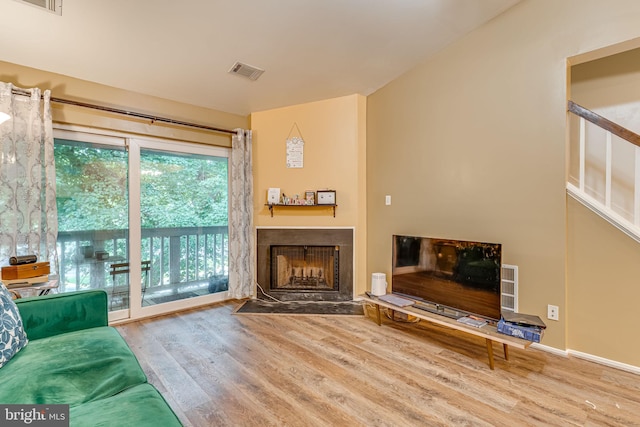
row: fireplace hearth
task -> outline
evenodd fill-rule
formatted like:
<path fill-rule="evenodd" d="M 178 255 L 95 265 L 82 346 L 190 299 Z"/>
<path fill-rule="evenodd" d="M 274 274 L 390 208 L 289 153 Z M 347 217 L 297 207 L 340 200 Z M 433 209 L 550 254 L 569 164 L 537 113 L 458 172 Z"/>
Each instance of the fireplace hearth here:
<path fill-rule="evenodd" d="M 298 229 L 286 229 L 258 228 L 257 233 L 257 279 L 264 292 L 272 297 L 282 301 L 349 301 L 353 299 L 353 229 L 316 229 L 312 228 Z M 258 298 L 269 299 L 258 290 Z"/>

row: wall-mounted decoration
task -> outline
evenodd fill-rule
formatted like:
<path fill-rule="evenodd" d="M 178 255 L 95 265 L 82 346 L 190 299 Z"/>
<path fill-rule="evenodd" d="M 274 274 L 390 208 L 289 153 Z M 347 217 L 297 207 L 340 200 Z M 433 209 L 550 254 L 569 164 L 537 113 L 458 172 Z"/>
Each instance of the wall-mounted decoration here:
<path fill-rule="evenodd" d="M 304 140 L 301 133 L 300 129 L 298 127 L 297 123 L 294 122 L 286 141 L 287 146 L 286 147 L 287 158 L 286 159 L 287 168 L 303 168 L 304 162 Z M 298 136 L 291 136 L 294 129 L 297 130 Z"/>
<path fill-rule="evenodd" d="M 335 205 L 336 203 L 336 191 L 334 190 L 318 190 L 317 193 L 317 204 L 320 205 Z"/>
<path fill-rule="evenodd" d="M 280 188 L 269 188 L 267 198 L 268 204 L 276 204 L 280 203 Z"/>
<path fill-rule="evenodd" d="M 315 203 L 315 192 L 310 190 L 306 190 L 308 191 L 305 191 L 305 201 L 306 205 L 314 205 Z"/>

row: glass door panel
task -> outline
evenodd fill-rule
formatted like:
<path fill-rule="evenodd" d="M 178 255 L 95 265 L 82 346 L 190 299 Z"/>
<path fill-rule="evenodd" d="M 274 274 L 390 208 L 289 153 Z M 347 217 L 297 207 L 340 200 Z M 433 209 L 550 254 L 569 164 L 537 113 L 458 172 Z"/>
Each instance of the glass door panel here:
<path fill-rule="evenodd" d="M 58 248 L 60 266 L 59 275 L 59 292 L 66 292 L 88 289 L 104 289 L 108 293 L 110 311 L 129 309 L 129 281 L 122 275 L 113 275 L 114 266 L 127 263 L 129 255 L 128 186 L 128 157 L 123 138 L 99 137 L 93 135 L 73 134 L 73 137 L 56 137 L 54 145 L 58 218 L 59 225 Z M 65 134 L 58 132 L 58 136 Z"/>
<path fill-rule="evenodd" d="M 148 270 L 142 272 L 142 307 L 226 291 L 228 287 L 228 162 L 226 156 L 180 153 L 143 148 L 140 151 L 140 210 L 141 232 L 141 263 L 148 262 Z"/>

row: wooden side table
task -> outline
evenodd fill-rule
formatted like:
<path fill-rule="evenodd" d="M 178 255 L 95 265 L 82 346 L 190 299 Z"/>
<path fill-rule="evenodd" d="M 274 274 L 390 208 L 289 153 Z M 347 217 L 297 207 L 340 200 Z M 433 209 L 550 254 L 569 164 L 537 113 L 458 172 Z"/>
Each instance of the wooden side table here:
<path fill-rule="evenodd" d="M 15 284 L 6 285 L 8 290 L 13 293 L 17 293 L 22 296 L 22 292 L 28 292 L 35 291 L 37 294 L 37 296 L 41 296 L 49 294 L 53 289 L 57 289 L 59 285 L 58 280 L 54 279 L 46 282 L 40 283 L 36 283 L 32 284 L 26 283 L 23 285 Z"/>

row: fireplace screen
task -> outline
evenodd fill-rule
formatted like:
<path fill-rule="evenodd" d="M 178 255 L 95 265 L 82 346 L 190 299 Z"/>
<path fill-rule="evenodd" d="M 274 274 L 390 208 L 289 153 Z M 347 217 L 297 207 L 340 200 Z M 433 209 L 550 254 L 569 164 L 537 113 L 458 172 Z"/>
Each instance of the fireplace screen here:
<path fill-rule="evenodd" d="M 331 246 L 271 245 L 271 289 L 299 291 L 299 290 L 328 291 L 338 290 L 339 280 L 339 246 Z"/>

